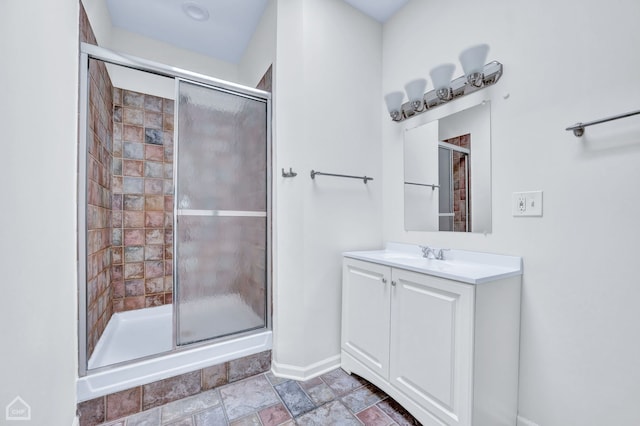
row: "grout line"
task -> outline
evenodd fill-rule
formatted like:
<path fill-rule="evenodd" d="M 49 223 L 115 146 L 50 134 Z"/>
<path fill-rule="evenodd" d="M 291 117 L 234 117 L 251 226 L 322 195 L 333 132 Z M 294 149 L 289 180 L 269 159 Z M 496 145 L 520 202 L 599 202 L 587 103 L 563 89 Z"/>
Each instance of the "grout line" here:
<path fill-rule="evenodd" d="M 290 420 L 293 420 L 295 424 L 295 418 L 289 408 L 281 397 L 280 395 L 275 388 L 276 385 L 275 385 L 271 382 L 267 376 L 267 373 L 263 373 L 265 376 L 265 378 L 269 384 L 272 388 L 278 399 L 286 411 L 290 416 Z M 290 381 L 293 379 L 289 379 L 277 384 L 287 383 L 285 382 Z M 286 420 L 285 422 L 282 423 L 286 423 Z"/>
<path fill-rule="evenodd" d="M 308 414 L 332 402 L 337 402 L 345 407 L 348 411 L 359 423 L 364 425 L 365 423 L 357 417 L 358 414 L 375 406 L 388 421 L 390 426 L 397 426 L 398 424 L 390 415 L 379 407 L 379 404 L 387 400 L 392 400 L 392 398 L 377 387 L 375 387 L 378 391 L 382 393 L 383 397 L 379 400 L 354 413 L 345 404 L 342 399 L 347 396 L 353 393 L 369 386 L 367 383 L 363 383 L 347 392 L 339 396 L 336 393 L 322 377 L 318 376 L 321 383 L 310 388 L 311 389 L 323 385 L 327 387 L 333 396 L 331 400 L 318 404 L 313 400 L 305 388 L 301 386 L 302 381 L 287 379 L 279 383 L 275 384 L 270 381 L 268 375 L 269 372 L 264 372 L 229 383 L 229 382 L 222 385 L 182 399 L 190 398 L 194 398 L 207 392 L 215 392 L 220 403 L 209 406 L 173 420 L 174 422 L 184 420 L 190 418 L 192 425 L 195 425 L 196 415 L 208 410 L 220 407 L 227 425 L 231 423 L 227 411 L 221 390 L 228 387 L 233 384 L 263 376 L 276 395 L 278 402 L 263 408 L 248 413 L 234 421 L 255 415 L 258 419 L 260 425 L 265 426 L 259 413 L 261 411 L 281 404 L 289 415 L 289 419 L 284 422 L 280 423 L 280 425 L 290 421 L 296 423 L 296 419 L 285 402 L 277 391 L 275 387 L 287 382 L 294 382 L 310 400 L 314 408 L 306 412 L 300 414 L 298 417 Z M 161 425 L 163 424 L 162 407 L 180 400 L 176 400 L 171 402 L 118 419 L 100 424 L 110 424 L 116 421 L 128 421 L 129 417 L 148 411 L 155 409 L 159 411 Z M 142 390 L 140 394 L 141 404 L 143 400 Z M 105 400 L 105 410 L 106 408 L 106 396 L 104 396 Z M 201 375 L 201 385 L 203 379 Z"/>

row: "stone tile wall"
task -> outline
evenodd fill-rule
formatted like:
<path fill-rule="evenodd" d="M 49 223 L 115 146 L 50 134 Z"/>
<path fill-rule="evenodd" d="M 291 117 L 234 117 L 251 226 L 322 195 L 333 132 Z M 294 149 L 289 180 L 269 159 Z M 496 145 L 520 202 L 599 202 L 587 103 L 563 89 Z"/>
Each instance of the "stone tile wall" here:
<path fill-rule="evenodd" d="M 86 243 L 87 257 L 86 261 L 87 277 L 87 350 L 90 357 L 112 314 L 111 261 L 111 200 L 112 136 L 113 131 L 112 116 L 112 85 L 104 63 L 90 59 L 89 66 L 89 94 L 87 148 L 87 178 Z M 95 44 L 95 39 L 82 4 L 80 10 L 80 31 L 81 41 Z"/>
<path fill-rule="evenodd" d="M 87 185 L 87 335 L 88 357 L 90 357 L 113 312 L 156 306 L 172 302 L 173 215 L 173 100 L 156 97 L 113 87 L 104 62 L 90 59 L 89 64 L 89 85 Z M 83 6 L 80 1 L 80 41 L 97 45 L 94 34 Z"/>
<path fill-rule="evenodd" d="M 271 366 L 271 351 L 265 351 L 259 353 L 177 376 L 136 387 L 87 401 L 78 404 L 78 411 L 80 418 L 80 426 L 92 426 L 150 409 L 230 383 L 235 382 L 268 371 Z"/>
<path fill-rule="evenodd" d="M 461 232 L 467 232 L 467 217 L 471 212 L 471 197 L 470 193 L 471 185 L 470 186 L 471 178 L 470 161 L 467 165 L 469 178 L 467 183 L 465 176 L 465 162 L 464 155 L 455 151 L 453 154 L 453 181 L 454 189 L 453 193 L 454 211 L 454 231 Z M 470 149 L 470 144 L 471 134 L 466 134 L 446 140 L 445 142 L 464 148 Z"/>
<path fill-rule="evenodd" d="M 272 92 L 272 66 L 271 64 L 255 88 L 269 92 Z"/>
<path fill-rule="evenodd" d="M 174 101 L 146 94 L 115 88 L 113 92 L 113 190 L 112 217 L 113 265 L 112 269 L 113 305 L 115 312 L 156 306 L 172 303 L 173 215 L 173 139 Z"/>

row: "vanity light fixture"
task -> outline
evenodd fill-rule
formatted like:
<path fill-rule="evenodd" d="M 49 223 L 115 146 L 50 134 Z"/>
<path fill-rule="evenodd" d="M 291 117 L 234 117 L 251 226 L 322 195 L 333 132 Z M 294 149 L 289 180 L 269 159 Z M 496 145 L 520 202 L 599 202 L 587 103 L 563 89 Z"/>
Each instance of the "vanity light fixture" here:
<path fill-rule="evenodd" d="M 459 54 L 460 63 L 461 63 L 466 77 L 469 84 L 476 87 L 482 86 L 483 82 L 483 68 L 488 54 L 489 48 L 489 44 L 481 44 L 467 48 Z"/>
<path fill-rule="evenodd" d="M 402 108 L 404 96 L 404 92 L 396 91 L 385 95 L 385 100 L 389 114 L 394 121 L 401 121 L 403 118 Z"/>
<path fill-rule="evenodd" d="M 452 76 L 455 69 L 455 65 L 451 63 L 445 63 L 434 68 L 429 72 L 434 85 L 438 99 L 446 102 L 452 98 L 451 83 Z"/>
<path fill-rule="evenodd" d="M 403 103 L 404 93 L 400 91 L 392 92 L 385 96 L 385 101 L 390 115 L 393 121 L 399 122 L 455 99 L 469 94 L 494 84 L 500 79 L 503 73 L 503 66 L 500 62 L 494 61 L 484 64 L 489 50 L 489 44 L 480 44 L 464 50 L 459 57 L 465 75 L 451 80 L 456 65 L 448 63 L 434 67 L 430 72 L 430 76 L 433 82 L 434 89 L 422 94 L 426 86 L 426 79 L 420 79 L 412 80 L 404 86 L 409 99 L 408 102 Z"/>
<path fill-rule="evenodd" d="M 424 98 L 423 98 L 427 84 L 427 80 L 423 78 L 419 78 L 411 81 L 407 83 L 404 87 L 408 97 L 409 103 L 411 107 L 413 112 L 421 112 L 425 109 Z"/>

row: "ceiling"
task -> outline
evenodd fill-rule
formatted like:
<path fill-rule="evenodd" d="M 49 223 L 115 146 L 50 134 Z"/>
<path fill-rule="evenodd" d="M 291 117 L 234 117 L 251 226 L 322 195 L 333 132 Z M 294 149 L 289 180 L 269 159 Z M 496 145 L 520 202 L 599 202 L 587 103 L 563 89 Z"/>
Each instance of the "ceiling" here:
<path fill-rule="evenodd" d="M 385 22 L 390 18 L 410 0 L 343 0 L 346 2 L 381 23 Z"/>
<path fill-rule="evenodd" d="M 231 63 L 239 63 L 267 5 L 267 0 L 106 0 L 112 24 L 111 25 L 189 50 Z M 408 0 L 343 0 L 379 22 L 383 23 L 408 2 Z"/>

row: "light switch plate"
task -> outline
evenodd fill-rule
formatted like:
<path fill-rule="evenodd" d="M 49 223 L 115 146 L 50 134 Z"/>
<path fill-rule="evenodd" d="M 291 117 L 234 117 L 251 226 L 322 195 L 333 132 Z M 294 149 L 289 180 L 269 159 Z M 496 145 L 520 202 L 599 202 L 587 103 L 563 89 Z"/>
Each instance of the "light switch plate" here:
<path fill-rule="evenodd" d="M 531 216 L 536 216 L 540 217 L 544 214 L 542 212 L 543 202 L 542 191 L 531 191 L 527 192 L 514 192 L 512 195 L 512 213 L 514 217 Z"/>

